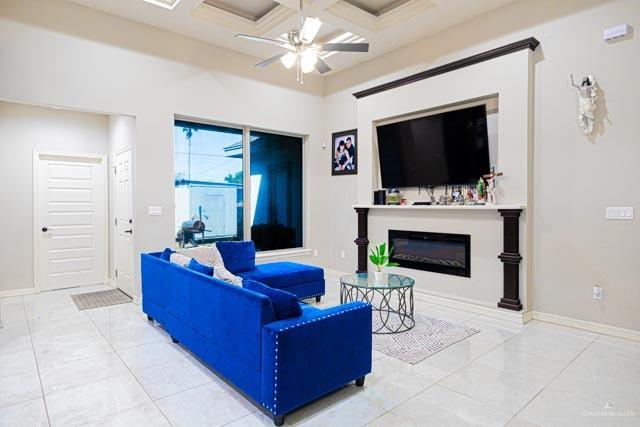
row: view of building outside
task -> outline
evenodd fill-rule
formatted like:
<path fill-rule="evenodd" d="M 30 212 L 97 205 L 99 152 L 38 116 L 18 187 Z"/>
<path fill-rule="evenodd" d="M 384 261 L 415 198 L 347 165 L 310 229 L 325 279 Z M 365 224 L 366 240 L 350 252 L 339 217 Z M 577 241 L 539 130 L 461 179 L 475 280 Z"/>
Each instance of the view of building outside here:
<path fill-rule="evenodd" d="M 242 130 L 233 128 L 180 121 L 176 121 L 174 129 L 175 153 L 175 189 L 176 205 L 175 220 L 176 242 L 181 246 L 190 246 L 222 240 L 243 240 L 243 187 Z"/>
<path fill-rule="evenodd" d="M 303 247 L 303 172 L 302 168 L 303 150 L 303 138 L 251 130 L 249 140 L 250 184 L 249 210 L 250 236 L 243 236 L 243 201 L 245 185 L 243 181 L 243 129 L 182 121 L 177 120 L 174 127 L 175 153 L 175 232 L 176 244 L 181 247 L 195 246 L 225 240 L 240 240 L 252 238 L 258 251 Z"/>

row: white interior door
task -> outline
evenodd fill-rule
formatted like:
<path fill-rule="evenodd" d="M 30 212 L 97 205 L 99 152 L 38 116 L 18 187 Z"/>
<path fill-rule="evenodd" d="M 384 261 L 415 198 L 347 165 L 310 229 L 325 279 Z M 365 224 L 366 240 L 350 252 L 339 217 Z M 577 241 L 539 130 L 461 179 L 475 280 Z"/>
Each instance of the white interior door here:
<path fill-rule="evenodd" d="M 118 288 L 130 296 L 133 296 L 133 264 L 134 260 L 133 237 L 132 192 L 132 151 L 128 150 L 115 155 L 115 179 L 116 183 L 115 194 L 115 213 L 116 227 L 115 256 L 116 282 Z"/>
<path fill-rule="evenodd" d="M 106 168 L 105 159 L 101 157 L 93 157 L 36 153 L 34 165 L 36 175 L 34 185 L 36 200 L 35 207 L 36 280 L 40 290 L 47 290 L 101 283 L 106 280 L 107 249 Z"/>

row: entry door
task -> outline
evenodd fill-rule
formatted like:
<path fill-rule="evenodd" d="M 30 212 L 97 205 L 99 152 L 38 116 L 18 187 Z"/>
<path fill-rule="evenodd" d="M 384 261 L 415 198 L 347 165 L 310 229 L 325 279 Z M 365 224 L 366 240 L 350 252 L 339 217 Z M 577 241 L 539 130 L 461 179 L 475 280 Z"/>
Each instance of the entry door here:
<path fill-rule="evenodd" d="M 106 266 L 107 262 L 106 249 L 107 230 L 106 199 L 106 165 L 103 157 L 92 158 L 82 156 L 52 155 L 39 153 L 35 156 L 37 176 L 34 184 L 36 192 L 35 214 L 36 224 L 37 284 L 42 291 L 84 285 L 103 283 L 106 278 Z"/>
<path fill-rule="evenodd" d="M 133 296 L 133 263 L 134 259 L 133 238 L 132 191 L 132 150 L 127 150 L 115 156 L 116 179 L 115 200 L 115 216 L 116 224 L 115 259 L 116 279 L 117 287 L 130 296 Z"/>

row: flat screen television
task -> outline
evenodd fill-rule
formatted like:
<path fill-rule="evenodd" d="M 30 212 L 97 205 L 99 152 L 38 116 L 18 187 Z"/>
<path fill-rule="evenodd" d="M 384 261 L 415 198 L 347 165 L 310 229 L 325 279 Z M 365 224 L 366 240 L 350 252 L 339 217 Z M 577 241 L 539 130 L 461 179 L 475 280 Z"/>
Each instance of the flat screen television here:
<path fill-rule="evenodd" d="M 377 126 L 377 140 L 383 188 L 400 188 L 426 186 L 463 185 L 477 182 L 480 176 L 490 172 L 489 147 L 487 126 L 486 105 L 476 106 L 388 124 Z"/>

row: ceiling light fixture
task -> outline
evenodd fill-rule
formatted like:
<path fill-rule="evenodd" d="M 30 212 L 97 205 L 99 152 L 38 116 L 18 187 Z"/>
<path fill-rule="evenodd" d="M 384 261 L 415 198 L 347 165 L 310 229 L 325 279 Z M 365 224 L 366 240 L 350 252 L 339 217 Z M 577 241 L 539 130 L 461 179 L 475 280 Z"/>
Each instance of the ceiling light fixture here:
<path fill-rule="evenodd" d="M 326 56 L 331 52 L 369 52 L 369 43 L 359 41 L 365 40 L 356 36 L 359 42 L 346 42 L 315 43 L 314 41 L 323 23 L 319 18 L 304 17 L 303 0 L 300 0 L 300 27 L 292 29 L 282 36 L 282 40 L 245 34 L 236 34 L 237 38 L 274 45 L 287 50 L 289 52 L 284 52 L 262 61 L 255 65 L 258 68 L 263 68 L 279 61 L 288 69 L 295 65 L 297 81 L 303 83 L 302 74 L 311 72 L 315 69 L 322 75 L 332 70 L 322 58 Z M 344 33 L 344 37 L 354 36 L 350 33 Z M 158 1 L 156 0 L 144 0 L 148 1 Z"/>
<path fill-rule="evenodd" d="M 300 61 L 301 71 L 306 74 L 312 72 L 315 68 L 315 66 L 318 60 L 318 56 L 313 49 L 306 49 L 301 52 L 300 57 Z"/>
<path fill-rule="evenodd" d="M 289 69 L 295 65 L 297 58 L 296 54 L 292 52 L 288 52 L 283 56 L 280 59 L 283 65 L 288 69 Z"/>
<path fill-rule="evenodd" d="M 161 7 L 165 9 L 172 10 L 177 6 L 180 1 L 181 0 L 143 0 L 144 2 L 157 6 Z"/>

